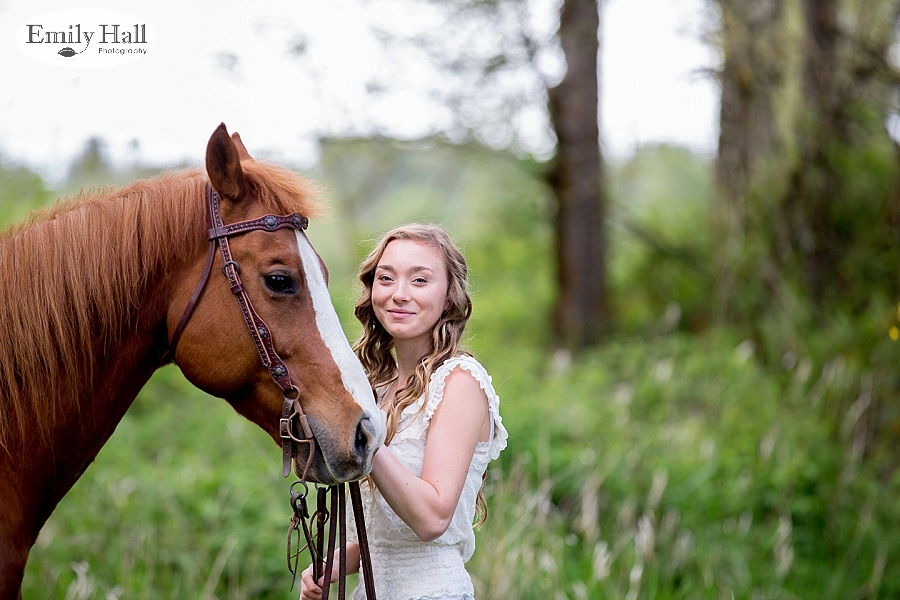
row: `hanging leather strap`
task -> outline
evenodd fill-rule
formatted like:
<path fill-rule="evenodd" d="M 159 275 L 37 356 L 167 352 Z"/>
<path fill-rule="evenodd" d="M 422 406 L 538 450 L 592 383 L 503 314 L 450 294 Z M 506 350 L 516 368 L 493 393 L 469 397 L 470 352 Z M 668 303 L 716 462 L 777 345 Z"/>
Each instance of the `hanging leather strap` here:
<path fill-rule="evenodd" d="M 334 557 L 337 534 L 337 523 L 339 519 L 342 525 L 341 529 L 343 532 L 347 517 L 338 511 L 338 496 L 344 496 L 344 484 L 339 484 L 330 488 L 331 492 L 330 523 L 329 531 L 327 556 L 324 567 L 324 575 L 322 600 L 328 600 L 330 589 L 332 571 L 334 563 Z M 345 600 L 345 596 L 339 592 L 339 600 Z"/>
<path fill-rule="evenodd" d="M 294 492 L 293 487 L 304 482 L 297 481 L 291 487 L 292 492 L 291 501 L 293 513 L 288 532 L 288 568 L 294 578 L 291 586 L 292 590 L 297 574 L 299 554 L 307 547 L 310 551 L 313 580 L 323 579 L 323 591 L 322 600 L 328 600 L 336 550 L 338 551 L 338 600 L 346 600 L 346 543 L 347 520 L 345 484 L 341 483 L 327 488 L 317 488 L 317 510 L 311 518 L 306 510 L 307 485 L 303 484 L 303 492 Z M 360 577 L 368 600 L 376 600 L 374 578 L 367 536 L 359 482 L 349 482 L 349 490 L 357 530 L 360 553 Z M 295 530 L 305 538 L 305 546 L 292 553 L 292 541 Z M 327 492 L 331 494 L 330 509 L 326 509 L 325 502 Z M 327 551 L 325 545 L 325 526 L 328 522 Z M 311 530 L 309 521 L 315 520 L 315 534 Z"/>
<path fill-rule="evenodd" d="M 357 528 L 358 540 L 360 548 L 360 574 L 364 582 L 367 598 L 369 600 L 376 600 L 375 591 L 374 578 L 366 530 L 359 483 L 357 480 L 349 483 L 350 496 Z"/>
<path fill-rule="evenodd" d="M 346 528 L 342 525 L 340 529 L 339 550 L 339 577 L 338 584 L 339 600 L 344 600 L 346 596 L 346 579 L 347 575 L 346 566 L 347 559 L 346 546 L 347 542 L 346 537 Z M 340 492 L 338 498 L 339 509 L 339 514 L 344 516 L 344 525 L 346 522 L 346 496 L 344 492 L 344 484 L 340 484 Z"/>

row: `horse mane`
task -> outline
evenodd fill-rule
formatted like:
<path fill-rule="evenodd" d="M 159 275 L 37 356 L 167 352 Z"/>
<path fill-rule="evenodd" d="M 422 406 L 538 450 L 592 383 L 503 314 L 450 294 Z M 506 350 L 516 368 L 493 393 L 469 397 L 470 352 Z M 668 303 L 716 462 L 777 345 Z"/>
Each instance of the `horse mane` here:
<path fill-rule="evenodd" d="M 199 169 L 169 172 L 116 189 L 86 190 L 33 213 L 27 220 L 0 233 L 0 410 L 0 446 L 6 448 L 17 433 L 21 439 L 36 432 L 46 440 L 59 414 L 77 409 L 84 394 L 89 393 L 100 353 L 115 353 L 123 331 L 133 325 L 151 286 L 169 269 L 184 263 L 206 240 L 205 193 L 206 173 Z M 240 163 L 250 190 L 267 212 L 281 214 L 299 213 L 312 218 L 321 214 L 315 186 L 295 173 L 275 165 L 254 161 Z"/>

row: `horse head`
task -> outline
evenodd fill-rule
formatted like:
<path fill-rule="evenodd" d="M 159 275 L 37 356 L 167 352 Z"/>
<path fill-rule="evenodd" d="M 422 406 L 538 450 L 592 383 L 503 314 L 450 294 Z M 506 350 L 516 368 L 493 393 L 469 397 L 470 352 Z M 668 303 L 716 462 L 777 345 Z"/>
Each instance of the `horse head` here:
<path fill-rule="evenodd" d="M 328 293 L 326 267 L 301 228 L 284 227 L 269 231 L 257 229 L 233 236 L 229 243 L 233 270 L 239 272 L 242 291 L 268 329 L 256 335 L 248 325 L 228 278 L 221 275 L 227 261 L 216 253 L 210 277 L 177 339 L 173 358 L 188 379 L 204 391 L 227 400 L 236 411 L 268 432 L 280 444 L 282 440 L 279 428 L 285 397 L 297 395 L 316 443 L 307 479 L 326 484 L 359 479 L 369 473 L 373 455 L 384 439 L 385 423 L 363 370 L 346 339 Z M 278 210 L 292 212 L 298 206 L 298 198 L 287 197 L 302 179 L 286 171 L 252 160 L 237 134 L 230 138 L 223 123 L 211 136 L 206 151 L 206 168 L 211 186 L 218 194 L 223 224 L 253 220 Z M 179 274 L 167 312 L 170 341 L 205 265 L 200 255 Z M 286 394 L 275 382 L 269 368 L 261 362 L 254 336 L 271 337 L 271 343 L 286 368 L 293 388 Z M 295 461 L 305 465 L 310 445 L 303 444 Z M 279 177 L 286 181 L 273 182 L 273 172 Z"/>

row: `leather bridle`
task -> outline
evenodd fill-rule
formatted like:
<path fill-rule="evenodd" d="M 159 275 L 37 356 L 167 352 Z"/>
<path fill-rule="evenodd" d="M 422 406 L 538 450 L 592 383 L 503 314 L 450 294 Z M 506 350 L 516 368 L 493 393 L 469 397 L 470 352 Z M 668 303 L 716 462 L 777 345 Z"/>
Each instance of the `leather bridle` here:
<path fill-rule="evenodd" d="M 222 270 L 239 305 L 246 325 L 262 363 L 283 394 L 283 408 L 278 430 L 282 444 L 282 475 L 287 478 L 302 443 L 308 445 L 308 455 L 302 472 L 294 472 L 301 478 L 291 486 L 291 505 L 293 512 L 288 532 L 288 568 L 295 578 L 300 551 L 291 554 L 292 532 L 302 530 L 311 554 L 315 579 L 326 576 L 322 599 L 327 600 L 333 562 L 337 522 L 340 521 L 340 566 L 339 599 L 345 599 L 346 555 L 346 518 L 344 484 L 332 486 L 331 513 L 325 507 L 325 489 L 318 489 L 317 512 L 310 518 L 306 505 L 307 479 L 316 448 L 315 439 L 301 405 L 299 389 L 292 383 L 288 368 L 275 349 L 270 329 L 254 308 L 241 280 L 240 267 L 232 256 L 228 238 L 252 231 L 274 231 L 288 227 L 303 234 L 308 226 L 308 218 L 296 213 L 287 216 L 269 214 L 253 219 L 225 225 L 222 219 L 220 197 L 211 184 L 206 183 L 206 210 L 209 246 L 205 265 L 199 281 L 186 306 L 172 336 L 166 358 L 174 359 L 179 340 L 205 288 L 214 262 L 216 245 L 220 248 L 223 261 Z M 360 543 L 362 575 L 368 599 L 376 600 L 359 486 L 359 482 L 350 482 L 349 486 Z M 323 571 L 324 525 L 335 512 L 339 519 L 330 519 L 329 548 Z M 316 535 L 311 534 L 309 522 L 316 518 Z M 303 491 L 293 491 L 296 484 L 302 484 Z"/>
<path fill-rule="evenodd" d="M 293 385 L 288 368 L 274 348 L 270 329 L 254 308 L 241 280 L 239 264 L 233 259 L 228 237 L 259 230 L 272 232 L 284 228 L 304 231 L 308 225 L 308 219 L 298 214 L 284 216 L 268 215 L 227 225 L 222 222 L 220 197 L 211 184 L 206 183 L 206 210 L 209 246 L 205 266 L 200 279 L 176 327 L 170 342 L 170 354 L 174 361 L 180 338 L 205 288 L 214 262 L 216 245 L 220 248 L 223 261 L 222 272 L 228 280 L 231 291 L 237 299 L 246 325 L 262 363 L 283 393 L 283 412 L 279 430 L 282 441 L 282 473 L 285 478 L 289 474 L 296 444 L 309 444 L 308 458 L 301 477 L 305 482 L 315 449 L 315 441 L 299 400 L 299 390 Z M 296 432 L 298 423 L 303 437 Z"/>

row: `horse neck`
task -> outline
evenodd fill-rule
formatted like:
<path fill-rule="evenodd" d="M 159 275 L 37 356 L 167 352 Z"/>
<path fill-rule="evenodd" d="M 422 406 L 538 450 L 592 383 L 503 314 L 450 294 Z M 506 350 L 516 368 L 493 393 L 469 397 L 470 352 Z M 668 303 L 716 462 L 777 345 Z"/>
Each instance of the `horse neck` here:
<path fill-rule="evenodd" d="M 45 269 L 25 269 L 16 274 L 20 302 L 13 302 L 15 288 L 0 305 L 0 326 L 6 325 L 11 337 L 36 333 L 37 338 L 69 331 L 77 340 L 59 339 L 55 348 L 43 341 L 43 353 L 32 351 L 38 364 L 25 367 L 30 349 L 27 345 L 1 348 L 20 374 L 3 373 L 6 381 L 20 383 L 17 411 L 19 427 L 8 418 L 0 454 L 0 507 L 0 540 L 13 528 L 19 533 L 10 537 L 27 540 L 29 549 L 43 523 L 107 441 L 151 374 L 160 366 L 167 347 L 166 310 L 175 275 L 189 260 L 178 238 L 198 240 L 188 244 L 193 254 L 202 254 L 202 236 L 196 231 L 186 233 L 168 222 L 147 222 L 151 212 L 143 207 L 143 219 L 135 219 L 131 251 L 141 252 L 141 242 L 153 235 L 169 237 L 168 244 L 154 244 L 155 255 L 132 256 L 130 262 L 107 254 L 129 251 L 122 231 L 103 231 L 103 223 L 89 223 L 88 232 L 79 234 L 76 225 L 107 218 L 111 227 L 139 211 L 123 197 L 113 197 L 90 204 L 77 204 L 71 213 L 64 212 L 24 230 L 0 244 L 0 272 L 9 272 L 10 265 L 33 259 L 32 255 L 44 250 Z M 37 324 L 15 312 L 29 303 L 40 302 L 37 283 L 28 278 L 44 276 L 52 269 L 51 284 L 60 288 L 48 291 L 44 313 L 34 312 Z M 40 376 L 41 363 L 59 380 L 30 385 L 24 378 Z M 89 261 L 80 280 L 74 263 Z M 127 293 L 116 295 L 115 284 L 131 286 Z M 120 271 L 109 275 L 112 282 L 101 279 L 105 269 Z M 11 406 L 11 395 L 6 395 L 4 408 Z M 68 317 L 66 311 L 80 313 L 79 317 Z M 168 206 L 158 214 L 173 212 Z M 42 342 L 27 341 L 40 348 Z"/>
<path fill-rule="evenodd" d="M 158 364 L 159 350 L 154 350 L 148 332 L 129 334 L 102 365 L 103 372 L 94 373 L 92 389 L 82 392 L 87 400 L 81 404 L 77 413 L 56 421 L 51 433 L 50 444 L 38 436 L 22 441 L 20 453 L 9 454 L 0 449 L 0 559 L 0 598 L 14 598 L 31 548 L 37 540 L 39 532 L 59 502 L 77 481 L 112 434 L 125 413 Z"/>

